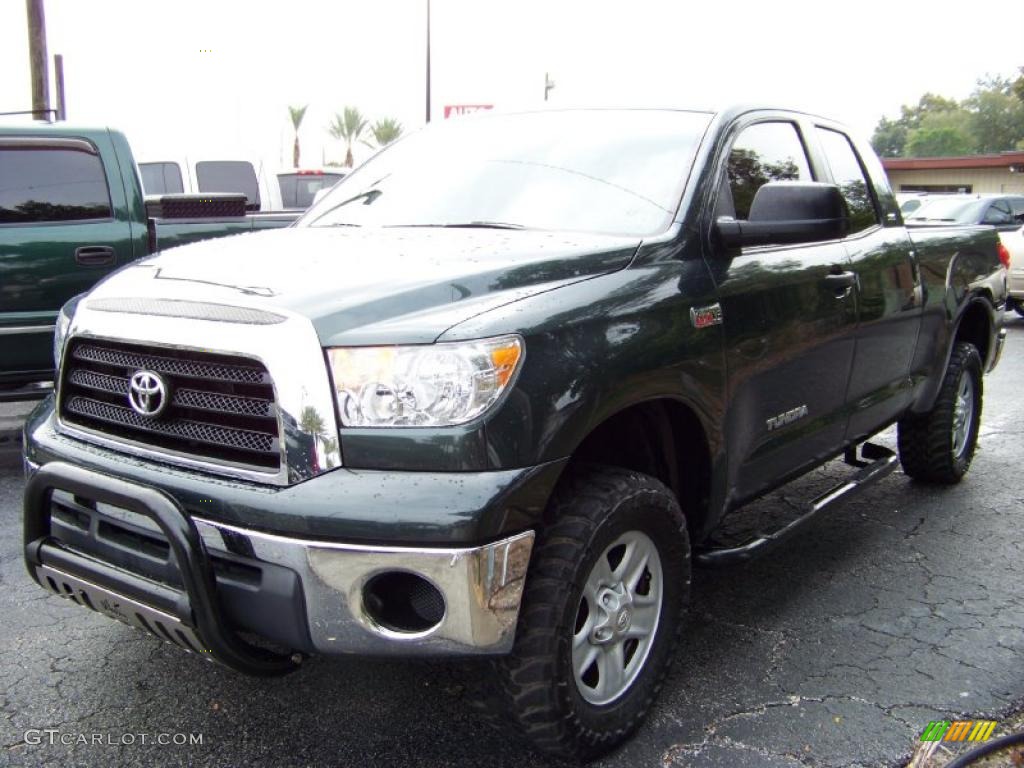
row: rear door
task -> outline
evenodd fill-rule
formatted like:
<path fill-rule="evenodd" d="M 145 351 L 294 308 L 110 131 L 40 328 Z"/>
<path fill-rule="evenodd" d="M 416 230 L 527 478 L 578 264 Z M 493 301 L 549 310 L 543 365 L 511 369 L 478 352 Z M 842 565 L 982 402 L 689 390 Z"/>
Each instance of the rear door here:
<path fill-rule="evenodd" d="M 833 182 L 839 187 L 847 203 L 850 216 L 850 230 L 844 242 L 857 282 L 856 298 L 859 320 L 856 346 L 847 398 L 850 414 L 847 439 L 868 436 L 906 409 L 912 393 L 909 374 L 921 324 L 923 298 L 911 241 L 904 227 L 894 220 L 883 222 L 876 196 L 864 163 L 848 136 L 838 128 L 816 125 L 814 133 Z"/>
<path fill-rule="evenodd" d="M 846 428 L 845 396 L 853 357 L 857 317 L 852 285 L 840 286 L 829 275 L 849 276 L 849 260 L 843 242 L 835 240 L 804 244 L 748 247 L 739 252 L 716 254 L 709 265 L 718 282 L 729 384 L 726 420 L 731 485 L 740 501 L 835 452 L 841 446 Z M 756 191 L 768 181 L 821 180 L 811 169 L 802 132 L 796 122 L 774 119 L 741 126 L 720 164 L 723 169 L 713 216 L 746 220 Z"/>
<path fill-rule="evenodd" d="M 65 138 L 0 136 L 0 383 L 49 377 L 52 367 L 52 336 L 57 310 L 70 298 L 92 287 L 101 277 L 132 258 L 131 228 L 127 219 L 124 187 L 119 178 L 108 179 L 104 168 L 119 168 L 109 143 L 101 148 L 86 138 Z"/>

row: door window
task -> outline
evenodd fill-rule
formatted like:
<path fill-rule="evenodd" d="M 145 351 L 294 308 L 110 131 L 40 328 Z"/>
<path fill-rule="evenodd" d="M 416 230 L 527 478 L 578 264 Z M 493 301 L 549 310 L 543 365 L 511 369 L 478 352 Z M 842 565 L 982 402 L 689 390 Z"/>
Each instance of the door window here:
<path fill-rule="evenodd" d="M 716 211 L 716 216 L 733 216 L 737 219 L 748 220 L 751 205 L 757 190 L 766 183 L 776 181 L 812 181 L 806 154 L 795 125 L 788 122 L 766 122 L 752 125 L 742 131 L 731 149 L 727 164 L 727 185 L 723 184 Z"/>
<path fill-rule="evenodd" d="M 26 147 L 0 147 L 0 224 L 12 224 L 106 219 L 111 217 L 111 206 L 107 182 L 99 155 L 87 151 L 43 146 Z"/>
<path fill-rule="evenodd" d="M 831 170 L 833 181 L 839 188 L 847 204 L 850 218 L 849 234 L 855 234 L 877 224 L 878 220 L 877 214 L 866 175 L 856 154 L 847 136 L 839 132 L 819 127 L 818 133 L 827 162 Z"/>

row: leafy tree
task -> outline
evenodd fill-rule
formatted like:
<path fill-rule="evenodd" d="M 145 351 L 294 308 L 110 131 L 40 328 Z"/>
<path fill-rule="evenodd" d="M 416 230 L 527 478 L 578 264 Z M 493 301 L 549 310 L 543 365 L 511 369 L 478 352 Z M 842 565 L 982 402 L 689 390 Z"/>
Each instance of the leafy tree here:
<path fill-rule="evenodd" d="M 959 112 L 963 110 L 956 101 L 930 93 L 921 96 L 917 105 L 902 105 L 900 116 L 896 121 L 883 117 L 877 126 L 871 142 L 877 153 L 883 157 L 898 157 L 908 153 L 907 146 L 911 132 L 920 128 L 924 119 L 929 115 L 951 112 Z"/>
<path fill-rule="evenodd" d="M 404 130 L 401 124 L 393 118 L 380 118 L 370 128 L 373 139 L 377 147 L 384 147 L 399 138 Z M 372 146 L 369 142 L 365 142 L 368 146 Z"/>
<path fill-rule="evenodd" d="M 1019 141 L 1024 140 L 1024 102 L 1017 98 L 1014 92 L 1015 84 L 1011 79 L 997 77 L 979 81 L 975 92 L 963 103 L 971 115 L 971 132 L 975 141 L 977 153 L 994 153 L 1013 149 Z"/>
<path fill-rule="evenodd" d="M 293 167 L 298 168 L 300 164 L 300 146 L 298 132 L 305 115 L 308 104 L 301 107 L 297 107 L 289 106 L 288 108 L 295 135 L 293 149 Z"/>
<path fill-rule="evenodd" d="M 902 155 L 906 144 L 908 129 L 906 123 L 900 120 L 890 120 L 883 116 L 875 130 L 871 140 L 872 145 L 880 157 L 898 157 Z"/>
<path fill-rule="evenodd" d="M 972 95 L 961 103 L 929 92 L 924 94 L 915 105 L 902 105 L 899 119 L 881 118 L 872 137 L 872 145 L 882 157 L 953 155 L 975 153 L 993 153 L 1009 150 L 1024 143 L 1024 66 L 1016 79 L 995 76 L 979 79 Z"/>
<path fill-rule="evenodd" d="M 964 110 L 934 112 L 923 117 L 918 128 L 909 131 L 905 149 L 908 156 L 919 157 L 953 156 L 970 154 L 975 151 L 976 143 L 971 130 L 972 120 L 970 115 Z"/>
<path fill-rule="evenodd" d="M 352 153 L 352 147 L 355 141 L 359 140 L 363 133 L 368 128 L 368 122 L 355 107 L 346 106 L 341 115 L 335 114 L 333 121 L 328 127 L 328 132 L 334 139 L 346 141 L 346 152 L 345 167 L 352 168 L 354 160 Z"/>

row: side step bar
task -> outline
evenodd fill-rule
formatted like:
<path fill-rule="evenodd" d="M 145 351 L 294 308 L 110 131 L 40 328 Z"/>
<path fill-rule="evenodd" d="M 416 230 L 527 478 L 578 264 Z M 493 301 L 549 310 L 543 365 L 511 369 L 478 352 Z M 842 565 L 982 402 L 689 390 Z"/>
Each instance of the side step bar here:
<path fill-rule="evenodd" d="M 696 563 L 705 567 L 724 567 L 752 560 L 791 535 L 820 513 L 833 506 L 856 495 L 892 472 L 898 464 L 898 458 L 893 451 L 873 443 L 864 443 L 861 447 L 861 458 L 857 457 L 856 447 L 848 448 L 844 455 L 845 462 L 859 469 L 850 479 L 811 501 L 807 511 L 781 528 L 769 534 L 762 534 L 747 543 L 736 547 L 710 548 L 697 552 L 695 558 Z"/>

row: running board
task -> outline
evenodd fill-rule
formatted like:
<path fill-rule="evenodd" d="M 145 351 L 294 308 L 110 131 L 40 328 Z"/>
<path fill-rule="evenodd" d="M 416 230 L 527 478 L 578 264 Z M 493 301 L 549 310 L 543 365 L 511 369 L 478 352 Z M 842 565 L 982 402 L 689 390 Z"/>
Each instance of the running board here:
<path fill-rule="evenodd" d="M 847 463 L 860 468 L 851 478 L 813 500 L 807 511 L 776 531 L 768 534 L 763 534 L 743 545 L 725 548 L 709 548 L 696 553 L 695 560 L 697 564 L 706 567 L 724 567 L 751 560 L 787 538 L 820 513 L 842 501 L 852 498 L 896 469 L 898 458 L 892 450 L 870 443 L 864 443 L 861 452 L 862 458 L 858 458 L 855 446 L 848 449 L 843 457 Z"/>

